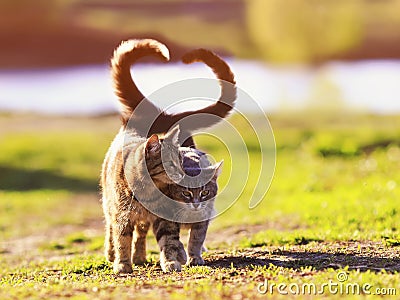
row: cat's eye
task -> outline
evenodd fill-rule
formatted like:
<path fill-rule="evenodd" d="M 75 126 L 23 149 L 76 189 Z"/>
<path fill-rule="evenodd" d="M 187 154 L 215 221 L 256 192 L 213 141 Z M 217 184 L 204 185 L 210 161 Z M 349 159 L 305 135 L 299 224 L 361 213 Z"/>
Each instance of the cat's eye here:
<path fill-rule="evenodd" d="M 182 192 L 182 195 L 186 197 L 192 197 L 193 195 L 191 191 L 188 191 L 186 190 Z"/>
<path fill-rule="evenodd" d="M 201 196 L 203 197 L 209 195 L 209 190 L 202 190 L 200 193 Z"/>

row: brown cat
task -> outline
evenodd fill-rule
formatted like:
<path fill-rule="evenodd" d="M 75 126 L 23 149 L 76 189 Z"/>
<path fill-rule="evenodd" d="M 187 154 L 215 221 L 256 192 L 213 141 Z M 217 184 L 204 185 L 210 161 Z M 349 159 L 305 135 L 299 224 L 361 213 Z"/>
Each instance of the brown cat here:
<path fill-rule="evenodd" d="M 163 148 L 173 148 L 178 149 L 177 138 L 180 131 L 176 128 L 160 140 L 156 134 L 147 139 L 121 130 L 112 143 L 103 164 L 101 180 L 102 194 L 102 201 L 106 224 L 105 252 L 109 261 L 114 262 L 114 272 L 119 273 L 132 272 L 131 262 L 142 264 L 145 260 L 145 244 L 143 243 L 153 217 L 135 198 L 139 194 L 142 199 L 154 199 L 158 197 L 160 189 L 166 189 L 168 182 L 173 183 L 163 167 L 161 152 Z M 175 180 L 179 180 L 183 175 L 179 175 L 181 171 L 180 162 L 177 151 L 169 151 L 164 157 L 164 163 L 176 177 Z M 133 233 L 135 235 L 134 250 L 131 257 L 131 250 Z"/>
<path fill-rule="evenodd" d="M 145 237 L 151 223 L 161 251 L 161 265 L 164 271 L 180 270 L 182 264 L 186 262 L 186 254 L 179 238 L 180 222 L 174 222 L 176 216 L 181 221 L 189 216 L 186 205 L 177 210 L 173 220 L 158 217 L 149 211 L 156 211 L 166 203 L 160 191 L 182 205 L 185 200 L 181 195 L 191 192 L 191 208 L 203 206 L 208 209 L 191 214 L 189 219 L 182 223 L 190 223 L 191 230 L 189 241 L 189 264 L 202 264 L 201 249 L 213 210 L 213 200 L 217 192 L 216 181 L 220 169 L 220 165 L 205 167 L 195 162 L 203 155 L 199 150 L 188 148 L 179 148 L 178 139 L 185 145 L 195 147 L 190 131 L 215 124 L 229 113 L 236 98 L 236 90 L 232 73 L 226 63 L 213 53 L 203 49 L 194 50 L 183 57 L 184 62 L 203 61 L 213 69 L 220 81 L 222 91 L 220 99 L 215 103 L 203 109 L 171 115 L 161 111 L 142 95 L 132 80 L 130 73 L 130 65 L 140 57 L 151 54 L 168 59 L 168 51 L 165 46 L 155 40 L 130 40 L 121 44 L 115 51 L 112 61 L 112 73 L 114 78 L 115 90 L 123 107 L 122 114 L 122 128 L 114 140 L 107 154 L 103 165 L 101 181 L 103 206 L 106 222 L 106 255 L 110 261 L 114 261 L 114 272 L 119 273 L 132 272 L 131 262 L 137 264 L 145 262 Z M 180 124 L 183 130 L 174 129 L 161 140 L 153 133 L 164 133 L 174 124 Z M 208 174 L 208 182 L 189 173 L 196 169 L 200 173 Z M 179 187 L 175 182 L 180 179 L 186 183 Z M 201 186 L 191 186 L 196 179 Z M 166 210 L 170 213 L 176 210 Z M 192 117 L 189 122 L 187 117 Z M 132 246 L 132 234 L 134 239 Z"/>
<path fill-rule="evenodd" d="M 213 217 L 213 209 L 214 199 L 217 193 L 217 178 L 220 172 L 220 164 L 212 166 L 203 153 L 193 148 L 179 147 L 177 140 L 180 130 L 176 127 L 160 139 L 156 134 L 147 139 L 139 137 L 132 132 L 121 131 L 114 140 L 106 156 L 103 166 L 103 171 L 101 180 L 103 208 L 106 222 L 106 230 L 105 249 L 108 260 L 114 263 L 114 273 L 128 273 L 132 271 L 132 263 L 141 264 L 146 261 L 146 247 L 145 240 L 149 227 L 153 223 L 153 230 L 160 249 L 160 258 L 161 266 L 164 271 L 181 270 L 181 264 L 185 264 L 187 260 L 184 248 L 179 239 L 180 223 L 189 223 L 190 235 L 188 246 L 189 258 L 188 263 L 192 265 L 205 263 L 201 257 L 201 251 L 207 231 L 209 219 Z M 164 195 L 185 204 L 180 206 L 168 201 Z M 170 212 L 169 220 L 159 217 Z M 173 180 L 182 182 L 184 186 L 179 186 Z M 174 175 L 168 177 L 167 172 Z M 183 170 L 179 167 L 181 162 Z"/>

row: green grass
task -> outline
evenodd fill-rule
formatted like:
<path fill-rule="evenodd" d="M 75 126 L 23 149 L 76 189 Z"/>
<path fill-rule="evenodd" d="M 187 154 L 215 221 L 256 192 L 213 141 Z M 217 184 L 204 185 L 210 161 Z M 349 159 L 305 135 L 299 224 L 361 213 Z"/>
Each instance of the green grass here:
<path fill-rule="evenodd" d="M 225 159 L 220 186 L 226 188 L 217 201 L 227 203 L 237 195 L 236 189 L 242 185 L 245 189 L 233 206 L 214 220 L 211 226 L 207 241 L 210 251 L 205 254 L 206 267 L 185 267 L 181 273 L 163 274 L 158 264 L 158 249 L 153 236 L 149 236 L 148 265 L 141 267 L 135 266 L 133 275 L 115 276 L 102 254 L 103 236 L 102 214 L 97 185 L 102 159 L 118 125 L 117 117 L 60 120 L 49 117 L 32 117 L 25 123 L 28 129 L 21 130 L 19 116 L 0 116 L 0 124 L 7 124 L 0 132 L 0 258 L 0 299 L 51 299 L 56 298 L 89 299 L 130 298 L 151 299 L 158 298 L 181 299 L 241 299 L 266 298 L 269 294 L 260 294 L 256 287 L 264 283 L 294 285 L 314 284 L 319 287 L 330 280 L 337 284 L 340 272 L 345 272 L 348 277 L 345 283 L 373 286 L 369 291 L 376 294 L 380 291 L 400 293 L 400 234 L 399 229 L 400 211 L 398 207 L 400 176 L 400 116 L 334 115 L 277 115 L 270 118 L 275 137 L 277 150 L 275 175 L 267 195 L 255 209 L 248 209 L 249 198 L 255 185 L 260 164 L 257 141 L 240 118 L 234 116 L 231 121 L 244 135 L 249 154 L 249 165 L 243 155 L 239 140 L 235 139 L 226 128 L 218 126 L 212 132 L 230 142 L 227 150 L 218 140 L 205 136 L 196 137 L 199 147 L 207 151 L 217 160 Z M 242 170 L 246 177 L 229 174 L 230 168 Z M 339 298 L 343 295 L 326 292 L 322 296 L 326 298 Z M 286 299 L 291 295 L 280 295 L 275 288 L 273 296 Z M 254 117 L 253 123 L 261 122 L 259 117 Z M 35 127 L 38 122 L 49 125 Z"/>

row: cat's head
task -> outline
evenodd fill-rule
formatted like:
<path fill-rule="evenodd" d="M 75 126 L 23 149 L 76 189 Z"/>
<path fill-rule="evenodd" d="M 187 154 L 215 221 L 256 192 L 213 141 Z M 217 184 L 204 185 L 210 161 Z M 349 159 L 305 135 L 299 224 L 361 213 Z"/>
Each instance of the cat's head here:
<path fill-rule="evenodd" d="M 158 135 L 154 134 L 147 139 L 145 147 L 145 160 L 148 171 L 154 182 L 161 184 L 168 184 L 180 181 L 184 175 L 181 165 L 181 158 L 179 152 L 179 146 L 178 139 L 180 131 L 178 126 L 176 126 L 168 132 L 161 138 Z"/>
<path fill-rule="evenodd" d="M 195 168 L 192 166 L 189 168 L 184 168 L 185 174 L 185 178 L 178 184 L 169 184 L 169 197 L 184 204 L 189 211 L 213 210 L 213 203 L 218 191 L 217 179 L 221 172 L 222 166 L 222 162 L 204 167 Z"/>

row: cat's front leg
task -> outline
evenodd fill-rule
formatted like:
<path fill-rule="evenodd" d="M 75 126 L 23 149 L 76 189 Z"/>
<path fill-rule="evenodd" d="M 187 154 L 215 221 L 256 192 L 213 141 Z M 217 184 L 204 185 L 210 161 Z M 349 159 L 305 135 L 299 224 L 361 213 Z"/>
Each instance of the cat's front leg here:
<path fill-rule="evenodd" d="M 177 223 L 172 222 L 159 218 L 154 221 L 153 226 L 153 230 L 160 249 L 160 261 L 161 267 L 164 272 L 181 271 L 181 265 L 186 263 L 187 257 L 184 248 L 183 244 L 179 241 L 180 225 Z"/>
<path fill-rule="evenodd" d="M 209 221 L 202 221 L 204 222 L 193 223 L 190 228 L 188 246 L 188 251 L 189 259 L 187 263 L 189 266 L 200 265 L 204 265 L 204 261 L 201 255 L 203 247 L 204 242 L 206 237 Z"/>
<path fill-rule="evenodd" d="M 115 274 L 132 273 L 132 268 L 131 255 L 133 232 L 133 227 L 130 223 L 126 218 L 122 218 L 125 222 L 118 221 L 113 223 L 112 231 L 113 233 L 113 238 L 114 250 L 115 256 L 113 269 Z"/>

